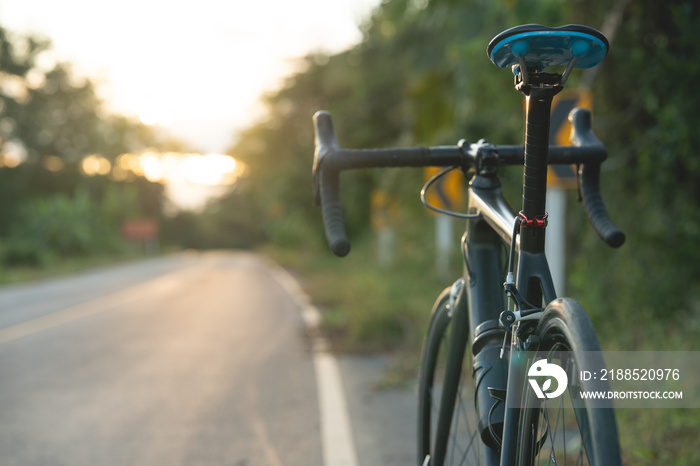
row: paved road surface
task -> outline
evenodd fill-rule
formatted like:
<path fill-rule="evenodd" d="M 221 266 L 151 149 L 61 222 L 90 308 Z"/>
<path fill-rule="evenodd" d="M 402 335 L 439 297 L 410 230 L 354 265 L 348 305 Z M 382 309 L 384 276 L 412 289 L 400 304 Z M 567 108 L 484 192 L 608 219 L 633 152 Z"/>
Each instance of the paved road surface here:
<path fill-rule="evenodd" d="M 97 270 L 67 278 L 0 288 L 0 465 L 323 465 L 322 428 L 311 344 L 305 333 L 298 302 L 263 259 L 247 253 L 188 253 Z M 411 390 L 376 391 L 374 387 L 386 364 L 380 359 L 345 357 L 338 364 L 351 418 L 352 437 L 359 465 L 415 464 L 413 437 L 414 397 Z"/>

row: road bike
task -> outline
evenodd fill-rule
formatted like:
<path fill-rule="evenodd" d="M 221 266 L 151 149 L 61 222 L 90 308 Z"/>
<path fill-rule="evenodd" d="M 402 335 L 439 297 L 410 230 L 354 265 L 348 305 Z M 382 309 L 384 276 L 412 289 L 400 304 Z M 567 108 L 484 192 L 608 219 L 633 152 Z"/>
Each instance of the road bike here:
<path fill-rule="evenodd" d="M 431 315 L 421 359 L 417 444 L 419 464 L 434 466 L 450 464 L 506 465 L 583 464 L 612 466 L 622 464 L 613 406 L 597 403 L 580 396 L 583 390 L 607 388 L 603 381 L 576 379 L 579 369 L 591 364 L 602 366 L 599 342 L 585 310 L 574 300 L 557 296 L 545 254 L 545 232 L 548 221 L 545 206 L 548 164 L 576 165 L 580 196 L 593 227 L 606 244 L 621 247 L 626 237 L 608 217 L 599 189 L 601 164 L 607 157 L 606 149 L 593 133 L 590 111 L 577 108 L 568 115 L 572 125 L 572 146 L 549 146 L 549 130 L 552 101 L 574 69 L 595 67 L 606 55 L 610 46 L 606 37 L 594 28 L 578 25 L 551 27 L 529 24 L 505 30 L 488 43 L 487 54 L 496 67 L 513 69 L 516 90 L 524 94 L 527 103 L 525 146 L 493 145 L 483 140 L 470 144 L 463 140 L 454 146 L 383 149 L 344 149 L 339 146 L 329 112 L 319 111 L 314 116 L 315 133 L 314 178 L 315 200 L 322 208 L 325 231 L 331 250 L 341 258 L 351 250 L 343 224 L 339 185 L 342 170 L 376 167 L 445 167 L 425 185 L 421 195 L 426 206 L 425 193 L 434 182 L 451 170 L 459 169 L 471 178 L 468 188 L 468 209 L 466 213 L 443 212 L 467 219 L 461 243 L 464 275 L 438 297 Z M 516 215 L 504 198 L 498 175 L 500 166 L 524 165 L 522 208 Z M 559 66 L 562 72 L 545 72 L 551 66 Z"/>

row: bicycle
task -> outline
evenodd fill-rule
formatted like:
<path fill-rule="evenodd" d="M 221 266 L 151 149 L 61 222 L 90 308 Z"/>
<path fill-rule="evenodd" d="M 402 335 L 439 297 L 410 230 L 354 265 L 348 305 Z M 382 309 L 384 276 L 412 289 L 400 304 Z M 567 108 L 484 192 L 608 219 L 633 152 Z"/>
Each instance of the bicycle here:
<path fill-rule="evenodd" d="M 573 146 L 548 146 L 551 100 L 562 88 L 573 69 L 595 67 L 608 53 L 609 43 L 602 33 L 586 26 L 570 25 L 556 28 L 530 24 L 509 29 L 494 37 L 486 51 L 495 66 L 513 69 L 516 90 L 524 94 L 527 102 L 525 146 L 492 145 L 484 140 L 471 144 L 463 140 L 454 146 L 383 149 L 342 149 L 338 144 L 330 113 L 321 111 L 314 114 L 315 148 L 313 169 L 315 202 L 321 205 L 326 236 L 331 250 L 341 258 L 351 250 L 344 228 L 340 201 L 339 176 L 343 170 L 376 167 L 446 167 L 425 184 L 420 197 L 430 209 L 467 219 L 466 229 L 460 245 L 464 261 L 464 275 L 440 294 L 433 308 L 423 349 L 419 383 L 418 446 L 419 462 L 425 465 L 464 464 L 499 465 L 568 464 L 621 465 L 616 422 L 611 405 L 600 405 L 581 398 L 579 390 L 607 388 L 602 381 L 580 381 L 557 401 L 548 402 L 552 393 L 542 396 L 549 384 L 527 383 L 533 368 L 556 364 L 570 380 L 585 364 L 602 364 L 599 342 L 584 309 L 572 299 L 557 297 L 544 252 L 544 239 L 547 223 L 545 200 L 548 164 L 577 165 L 580 196 L 594 229 L 609 246 L 620 247 L 626 236 L 610 220 L 599 192 L 600 166 L 608 154 L 592 131 L 590 111 L 575 108 L 570 114 Z M 468 188 L 468 211 L 464 214 L 444 211 L 428 204 L 424 194 L 436 180 L 454 168 L 473 175 Z M 524 165 L 522 210 L 516 215 L 503 197 L 497 169 L 508 165 Z M 560 73 L 543 71 L 554 64 L 566 68 Z M 473 395 L 473 407 L 467 406 L 470 391 Z M 465 386 L 471 371 L 473 386 Z M 465 371 L 465 359 L 472 367 Z"/>

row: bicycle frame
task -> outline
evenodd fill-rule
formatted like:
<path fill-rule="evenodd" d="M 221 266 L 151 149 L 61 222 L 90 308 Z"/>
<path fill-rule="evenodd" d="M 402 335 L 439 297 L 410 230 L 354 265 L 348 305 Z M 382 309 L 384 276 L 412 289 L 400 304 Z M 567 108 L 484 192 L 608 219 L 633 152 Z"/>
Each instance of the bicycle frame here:
<path fill-rule="evenodd" d="M 503 252 L 505 244 L 517 259 L 516 294 L 536 308 L 555 300 L 556 294 L 544 250 L 546 219 L 544 196 L 546 191 L 547 141 L 548 124 L 551 101 L 555 92 L 539 89 L 533 92 L 538 98 L 528 100 L 527 122 L 538 122 L 538 125 L 528 125 L 528 132 L 536 133 L 532 139 L 544 140 L 544 147 L 525 147 L 525 179 L 523 209 L 517 216 L 503 197 L 496 164 L 487 150 L 479 152 L 481 159 L 476 162 L 477 174 L 469 185 L 469 214 L 475 216 L 467 226 L 462 245 L 465 260 L 464 287 L 467 306 L 456 306 L 448 348 L 448 367 L 461 367 L 467 343 L 472 351 L 475 401 L 481 439 L 490 447 L 494 447 L 490 432 L 494 424 L 503 426 L 500 464 L 514 464 L 517 447 L 515 440 L 519 421 L 520 409 L 508 409 L 512 406 L 519 407 L 519 399 L 511 388 L 523 386 L 525 375 L 515 358 L 503 359 L 508 333 L 504 326 L 499 327 L 501 315 L 507 307 L 506 292 L 502 284 L 506 275 Z M 435 454 L 440 465 L 445 453 L 447 433 L 452 420 L 456 393 L 450 392 L 442 396 L 437 438 L 445 439 L 445 445 L 436 445 Z M 504 410 L 494 413 L 496 398 L 493 389 L 502 390 L 506 397 Z M 517 330 L 512 330 L 511 348 L 521 348 Z M 455 330 L 466 321 L 470 334 Z M 514 238 L 516 227 L 522 233 Z"/>
<path fill-rule="evenodd" d="M 488 388 L 501 388 L 522 386 L 526 378 L 518 364 L 509 364 L 509 360 L 501 356 L 506 337 L 505 331 L 498 326 L 500 314 L 507 308 L 506 294 L 502 285 L 507 273 L 505 252 L 512 246 L 514 225 L 519 219 L 503 196 L 497 172 L 488 172 L 474 176 L 469 186 L 468 211 L 475 218 L 469 220 L 462 243 L 464 261 L 464 284 L 459 297 L 455 300 L 452 321 L 452 331 L 448 345 L 448 367 L 461 367 L 468 345 L 474 361 L 475 389 L 477 416 L 480 420 L 480 429 L 491 422 L 498 424 L 501 420 L 492 418 L 490 408 L 495 401 Z M 518 236 L 514 244 L 517 260 L 517 290 L 531 302 L 549 302 L 555 299 L 555 291 L 544 251 L 533 253 L 521 251 Z M 505 408 L 500 414 L 504 425 L 501 464 L 511 464 L 517 447 L 513 441 L 518 424 L 519 410 L 507 408 L 520 400 L 511 392 L 511 400 L 506 400 Z M 438 432 L 449 430 L 456 397 L 455 393 L 442 393 Z M 446 445 L 436 447 L 436 455 L 443 455 Z M 445 386 L 457 386 L 446 379 Z M 496 451 L 492 450 L 486 455 L 495 455 Z M 437 438 L 448 438 L 438 433 Z M 519 345 L 514 341 L 514 348 Z"/>

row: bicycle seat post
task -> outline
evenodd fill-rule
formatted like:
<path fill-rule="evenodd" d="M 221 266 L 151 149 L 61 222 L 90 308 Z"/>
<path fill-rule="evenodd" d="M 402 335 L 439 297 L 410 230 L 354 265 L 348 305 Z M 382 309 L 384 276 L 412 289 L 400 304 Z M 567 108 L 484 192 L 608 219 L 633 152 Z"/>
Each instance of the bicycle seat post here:
<path fill-rule="evenodd" d="M 520 214 L 521 228 L 521 250 L 527 252 L 535 254 L 544 251 L 544 232 L 547 214 L 545 208 L 550 117 L 552 101 L 555 95 L 564 88 L 560 85 L 561 75 L 541 73 L 529 69 L 527 75 L 521 71 L 520 76 L 516 76 L 516 88 L 526 96 L 526 121 L 524 171 L 523 178 L 523 199 L 522 210 Z"/>

